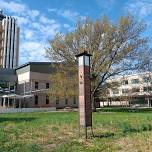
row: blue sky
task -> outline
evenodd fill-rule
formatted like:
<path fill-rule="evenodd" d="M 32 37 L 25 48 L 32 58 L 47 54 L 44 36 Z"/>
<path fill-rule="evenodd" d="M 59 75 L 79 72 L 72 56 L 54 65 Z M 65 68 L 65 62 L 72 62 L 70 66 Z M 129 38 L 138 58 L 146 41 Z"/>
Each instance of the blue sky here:
<path fill-rule="evenodd" d="M 76 22 L 78 18 L 84 18 L 87 16 L 92 17 L 90 18 L 95 19 L 104 15 L 108 16 L 115 23 L 120 16 L 125 14 L 130 13 L 134 15 L 139 19 L 145 20 L 143 21 L 147 23 L 147 32 L 145 33 L 147 36 L 152 34 L 152 0 L 0 0 L 0 8 L 3 9 L 4 13 L 8 15 L 16 17 L 18 19 L 18 23 L 20 27 L 20 64 L 30 61 L 47 61 L 45 57 L 45 47 L 47 47 L 49 39 L 52 39 L 57 32 L 61 32 L 65 33 L 74 29 Z"/>

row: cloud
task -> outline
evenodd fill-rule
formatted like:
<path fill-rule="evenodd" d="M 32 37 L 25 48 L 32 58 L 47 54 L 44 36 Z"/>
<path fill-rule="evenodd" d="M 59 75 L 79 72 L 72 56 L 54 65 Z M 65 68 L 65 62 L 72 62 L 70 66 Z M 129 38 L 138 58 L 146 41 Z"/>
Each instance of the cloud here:
<path fill-rule="evenodd" d="M 53 19 L 49 19 L 46 17 L 42 15 L 41 14 L 39 21 L 45 24 L 51 24 L 55 23 L 55 20 Z"/>
<path fill-rule="evenodd" d="M 16 1 L 0 0 L 0 5 L 1 9 L 5 10 L 6 13 L 4 14 L 11 14 L 11 16 L 14 16 L 18 21 L 18 22 L 20 29 L 20 64 L 22 64 L 29 61 L 44 61 L 47 59 L 43 56 L 45 55 L 45 51 L 44 48 L 48 42 L 48 39 L 50 39 L 60 30 L 61 26 L 62 25 L 52 18 L 48 18 L 47 16 L 43 14 L 38 10 L 32 9 L 27 5 L 26 4 L 21 2 L 22 1 Z"/>
<path fill-rule="evenodd" d="M 63 31 L 71 31 L 75 29 L 69 24 L 60 23 L 58 20 L 47 16 L 51 14 L 54 13 L 54 15 L 67 20 L 73 24 L 76 20 L 78 17 L 83 18 L 85 18 L 77 12 L 69 9 L 65 10 L 61 10 L 54 8 L 49 8 L 47 13 L 50 12 L 52 13 L 47 15 L 39 10 L 33 9 L 31 8 L 20 0 L 0 0 L 0 6 L 6 13 L 4 14 L 10 14 L 15 17 L 18 21 L 18 22 L 20 29 L 20 64 L 22 64 L 29 61 L 44 61 L 46 60 L 45 55 L 45 51 L 44 49 L 47 44 L 48 46 L 48 40 L 52 39 L 55 35 L 58 32 L 62 30 Z"/>
<path fill-rule="evenodd" d="M 69 10 L 63 10 L 65 11 L 61 11 L 60 14 L 62 16 L 70 20 L 73 20 L 79 16 L 79 14 L 80 13 Z"/>
<path fill-rule="evenodd" d="M 34 32 L 32 30 L 26 29 L 25 31 L 24 29 L 25 38 L 30 40 L 34 35 Z"/>
<path fill-rule="evenodd" d="M 136 16 L 140 16 L 138 17 L 143 18 L 147 17 L 152 14 L 152 1 L 150 0 L 139 0 L 141 1 L 137 0 L 130 0 L 127 4 L 125 8 L 125 12 L 126 11 Z"/>
<path fill-rule="evenodd" d="M 61 16 L 71 21 L 75 21 L 78 17 L 81 17 L 81 15 L 77 12 L 69 9 L 65 10 L 61 10 L 54 8 L 50 8 L 49 7 L 48 12 L 52 12 L 51 13 L 53 12 L 60 16 Z"/>
<path fill-rule="evenodd" d="M 19 3 L 12 1 L 8 2 L 3 0 L 0 0 L 0 7 L 10 12 L 17 13 L 21 13 L 27 9 L 27 6 L 25 4 Z"/>
<path fill-rule="evenodd" d="M 73 29 L 75 28 L 68 24 L 63 24 L 63 26 L 66 30 L 71 31 L 75 30 Z"/>
<path fill-rule="evenodd" d="M 20 16 L 18 16 L 14 15 L 14 18 L 16 18 L 19 25 L 20 26 L 26 25 L 30 23 L 30 20 L 27 18 Z"/>
<path fill-rule="evenodd" d="M 32 41 L 25 41 L 27 42 L 23 42 L 20 47 L 22 50 L 21 55 L 20 53 L 21 64 L 25 63 L 22 61 L 47 61 L 45 57 L 45 55 L 44 42 L 36 41 L 30 42 Z"/>

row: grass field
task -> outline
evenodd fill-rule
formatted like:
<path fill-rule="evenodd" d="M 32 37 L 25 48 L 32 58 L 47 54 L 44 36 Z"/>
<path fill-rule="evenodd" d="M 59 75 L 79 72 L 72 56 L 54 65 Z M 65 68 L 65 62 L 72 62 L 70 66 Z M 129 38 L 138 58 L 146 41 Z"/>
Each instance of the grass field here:
<path fill-rule="evenodd" d="M 86 142 L 84 137 L 78 137 L 77 122 L 77 112 L 63 112 L 41 113 L 29 113 L 7 114 L 0 114 L 0 152 L 50 152 L 100 152 L 102 151 L 107 152 L 148 152 L 152 152 L 152 112 L 109 112 L 111 111 L 105 112 L 100 111 L 93 114 L 93 126 L 94 130 L 95 138 L 90 137 Z M 83 128 L 81 132 L 83 135 Z"/>

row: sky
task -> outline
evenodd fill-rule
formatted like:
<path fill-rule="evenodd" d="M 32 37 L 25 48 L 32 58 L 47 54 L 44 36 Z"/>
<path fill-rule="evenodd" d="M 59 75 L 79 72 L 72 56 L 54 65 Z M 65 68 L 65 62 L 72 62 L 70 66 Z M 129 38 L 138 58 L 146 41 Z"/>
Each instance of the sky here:
<path fill-rule="evenodd" d="M 112 22 L 116 22 L 120 16 L 125 15 L 129 13 L 132 14 L 140 20 L 143 20 L 147 25 L 147 30 L 145 33 L 146 36 L 152 36 L 152 0 L 0 0 L 0 9 L 2 9 L 6 15 L 10 16 L 14 16 L 18 20 L 18 24 L 20 28 L 20 44 L 19 65 L 31 61 L 49 61 L 45 57 L 45 48 L 49 46 L 49 40 L 53 39 L 56 33 L 60 32 L 61 33 L 66 33 L 74 30 L 77 19 L 80 18 L 82 19 L 88 16 L 94 19 L 107 15 Z"/>

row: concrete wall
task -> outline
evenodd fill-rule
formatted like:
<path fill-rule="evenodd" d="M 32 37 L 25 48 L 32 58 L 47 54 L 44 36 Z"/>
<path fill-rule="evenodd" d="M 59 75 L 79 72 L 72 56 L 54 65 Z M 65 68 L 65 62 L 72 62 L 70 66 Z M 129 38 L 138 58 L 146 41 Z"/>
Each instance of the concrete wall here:
<path fill-rule="evenodd" d="M 49 108 L 21 108 L 15 109 L 11 108 L 7 109 L 0 109 L 0 113 L 15 113 L 26 112 L 24 113 L 33 112 L 43 112 L 56 111 L 56 108 L 55 107 L 51 107 Z"/>

